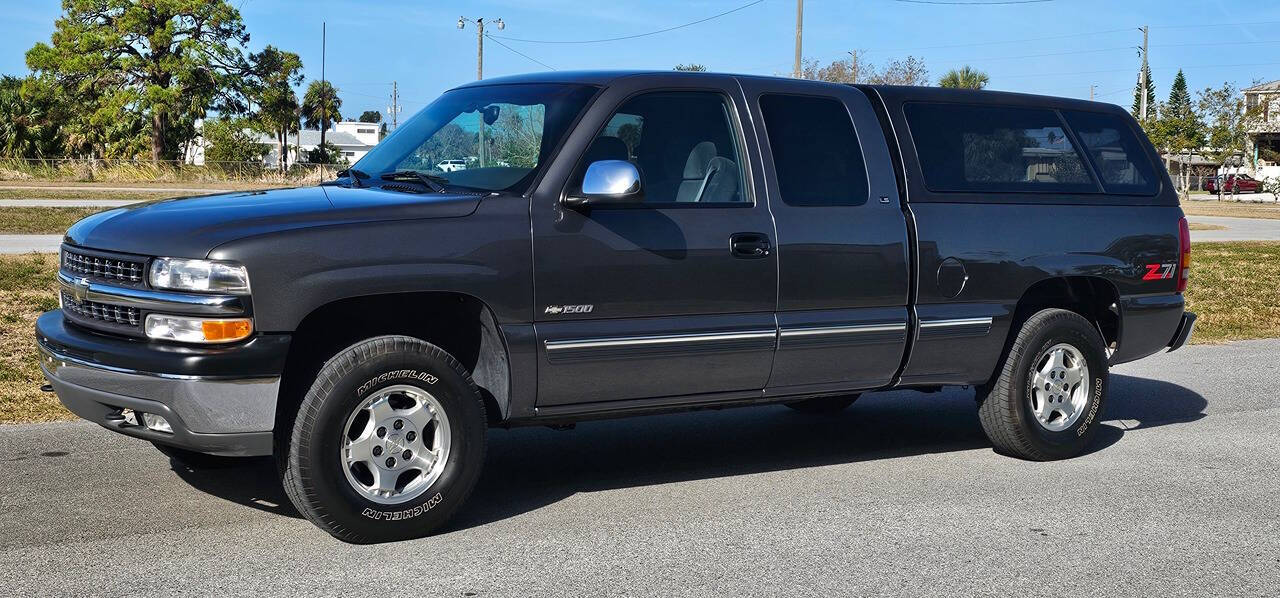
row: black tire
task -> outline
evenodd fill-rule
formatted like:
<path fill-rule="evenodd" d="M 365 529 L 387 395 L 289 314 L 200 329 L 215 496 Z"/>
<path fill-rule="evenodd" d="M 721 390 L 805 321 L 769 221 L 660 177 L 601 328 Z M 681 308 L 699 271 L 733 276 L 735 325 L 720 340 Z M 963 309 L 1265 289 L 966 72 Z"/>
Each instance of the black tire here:
<path fill-rule="evenodd" d="M 979 389 L 979 416 L 982 428 L 998 452 L 1021 458 L 1040 461 L 1063 459 L 1078 455 L 1090 445 L 1098 427 L 1097 422 L 1105 403 L 1108 385 L 1108 363 L 1102 336 L 1088 320 L 1076 313 L 1060 309 L 1046 309 L 1036 313 L 1026 320 L 1011 344 L 994 380 L 987 387 Z M 1086 399 L 1075 422 L 1061 431 L 1052 431 L 1038 422 L 1032 410 L 1030 399 L 1031 372 L 1048 350 L 1060 343 L 1066 343 L 1077 349 L 1084 359 L 1089 375 Z"/>
<path fill-rule="evenodd" d="M 463 503 L 475 485 L 484 462 L 487 425 L 483 400 L 466 369 L 446 351 L 422 340 L 404 336 L 381 336 L 362 341 L 338 353 L 322 367 L 298 410 L 283 467 L 283 485 L 291 501 L 305 517 L 340 540 L 353 543 L 371 543 L 409 539 L 425 536 L 445 523 Z M 439 402 L 449 420 L 450 454 L 439 476 L 418 498 L 398 504 L 383 504 L 370 500 L 353 489 L 338 457 L 346 419 L 369 393 L 384 387 L 407 383 L 429 386 L 431 395 Z"/>
<path fill-rule="evenodd" d="M 785 405 L 797 411 L 805 413 L 832 413 L 841 411 L 853 404 L 859 398 L 859 394 L 818 397 L 787 403 Z"/>
<path fill-rule="evenodd" d="M 242 457 L 234 457 L 214 455 L 197 452 L 172 446 L 153 441 L 153 445 L 173 462 L 191 470 L 202 470 L 219 469 L 238 466 L 244 464 L 250 458 Z"/>

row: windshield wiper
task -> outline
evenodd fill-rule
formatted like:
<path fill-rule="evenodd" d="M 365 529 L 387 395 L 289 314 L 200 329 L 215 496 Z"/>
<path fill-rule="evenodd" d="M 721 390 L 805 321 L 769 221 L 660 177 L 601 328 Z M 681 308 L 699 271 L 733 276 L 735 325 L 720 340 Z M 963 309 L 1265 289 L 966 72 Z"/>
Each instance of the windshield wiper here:
<path fill-rule="evenodd" d="M 366 179 L 370 178 L 370 175 L 358 169 L 349 168 L 337 172 L 335 176 L 342 177 L 349 177 L 352 182 L 352 186 L 358 188 L 362 187 L 361 179 Z"/>
<path fill-rule="evenodd" d="M 393 181 L 412 181 L 417 182 L 429 188 L 436 193 L 446 193 L 445 189 L 443 185 L 448 183 L 448 179 L 438 176 L 413 170 L 400 170 L 382 174 L 380 178 L 384 180 Z"/>

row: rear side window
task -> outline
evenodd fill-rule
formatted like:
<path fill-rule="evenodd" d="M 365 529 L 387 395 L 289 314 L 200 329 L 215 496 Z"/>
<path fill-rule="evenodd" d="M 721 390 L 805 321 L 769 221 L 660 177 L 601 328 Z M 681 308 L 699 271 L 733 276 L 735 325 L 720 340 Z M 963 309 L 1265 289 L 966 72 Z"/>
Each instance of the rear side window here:
<path fill-rule="evenodd" d="M 822 97 L 770 94 L 761 96 L 760 103 L 783 202 L 793 206 L 855 206 L 865 204 L 868 196 L 868 182 L 865 164 L 851 118 L 843 103 L 835 99 Z"/>
<path fill-rule="evenodd" d="M 905 105 L 905 111 L 927 187 L 932 191 L 973 192 L 1087 193 L 1097 191 L 1083 158 L 1066 133 L 1062 122 L 1053 110 L 1004 106 L 916 103 Z"/>
<path fill-rule="evenodd" d="M 1157 191 L 1155 170 L 1148 156 L 1132 128 L 1119 116 L 1091 112 L 1063 111 L 1063 115 L 1074 132 L 1096 168 L 1104 188 L 1109 193 L 1151 195 Z"/>

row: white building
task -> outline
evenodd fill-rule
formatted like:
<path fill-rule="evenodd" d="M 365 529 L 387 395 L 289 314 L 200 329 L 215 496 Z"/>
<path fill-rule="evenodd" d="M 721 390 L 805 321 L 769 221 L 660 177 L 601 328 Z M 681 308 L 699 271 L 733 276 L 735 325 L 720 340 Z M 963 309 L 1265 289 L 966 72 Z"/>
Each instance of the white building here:
<path fill-rule="evenodd" d="M 337 147 L 342 153 L 343 159 L 352 164 L 365 156 L 378 142 L 380 124 L 349 121 L 335 123 L 325 134 L 325 141 Z M 319 146 L 320 140 L 320 130 L 305 129 L 287 136 L 288 164 L 304 162 L 308 152 Z M 266 166 L 277 166 L 279 160 L 277 140 L 272 134 L 259 134 L 259 141 L 269 146 L 269 152 L 264 159 Z M 301 147 L 301 160 L 298 154 Z"/>
<path fill-rule="evenodd" d="M 379 142 L 381 124 L 350 121 L 332 123 L 331 128 L 325 133 L 325 141 L 337 147 L 346 161 L 353 164 L 360 159 Z M 320 130 L 305 129 L 288 135 L 286 142 L 286 149 L 289 164 L 305 162 L 307 154 L 320 145 Z M 269 150 L 264 159 L 264 165 L 271 167 L 277 166 L 279 162 L 279 152 L 278 141 L 274 135 L 265 133 L 249 132 L 259 142 L 265 145 Z M 198 136 L 185 148 L 184 161 L 189 164 L 200 165 L 205 164 L 205 143 L 203 137 Z"/>

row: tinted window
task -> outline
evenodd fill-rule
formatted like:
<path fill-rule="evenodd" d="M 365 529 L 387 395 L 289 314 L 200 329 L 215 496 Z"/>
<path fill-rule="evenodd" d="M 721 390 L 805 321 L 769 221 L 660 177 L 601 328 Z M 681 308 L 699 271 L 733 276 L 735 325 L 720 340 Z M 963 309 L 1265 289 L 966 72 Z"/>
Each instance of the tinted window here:
<path fill-rule="evenodd" d="M 761 97 L 760 103 L 783 202 L 795 206 L 851 206 L 865 204 L 868 194 L 867 175 L 861 151 L 851 118 L 843 103 L 835 99 L 809 96 L 766 95 Z"/>
<path fill-rule="evenodd" d="M 1059 118 L 1053 110 L 992 106 L 912 103 L 904 107 L 927 187 L 934 191 L 979 192 L 1031 192 L 1072 193 L 1097 191 L 1080 154 L 1069 139 Z"/>
<path fill-rule="evenodd" d="M 745 191 L 741 156 L 729 106 L 722 95 L 711 92 L 657 92 L 637 96 L 623 103 L 586 151 L 577 181 L 591 162 L 602 160 L 629 160 L 639 169 L 645 204 L 681 204 L 702 205 L 745 202 L 749 199 Z"/>
<path fill-rule="evenodd" d="M 492 191 L 523 188 L 533 179 L 573 120 L 596 90 L 583 86 L 542 84 L 467 87 L 448 91 L 373 147 L 353 168 L 375 177 L 398 170 L 411 170 L 439 176 L 445 186 Z M 439 165 L 461 163 L 466 166 L 443 172 Z"/>
<path fill-rule="evenodd" d="M 1152 164 L 1132 128 L 1120 117 L 1101 113 L 1064 111 L 1064 116 L 1096 167 L 1105 190 L 1110 193 L 1150 195 L 1156 192 L 1156 175 Z"/>

